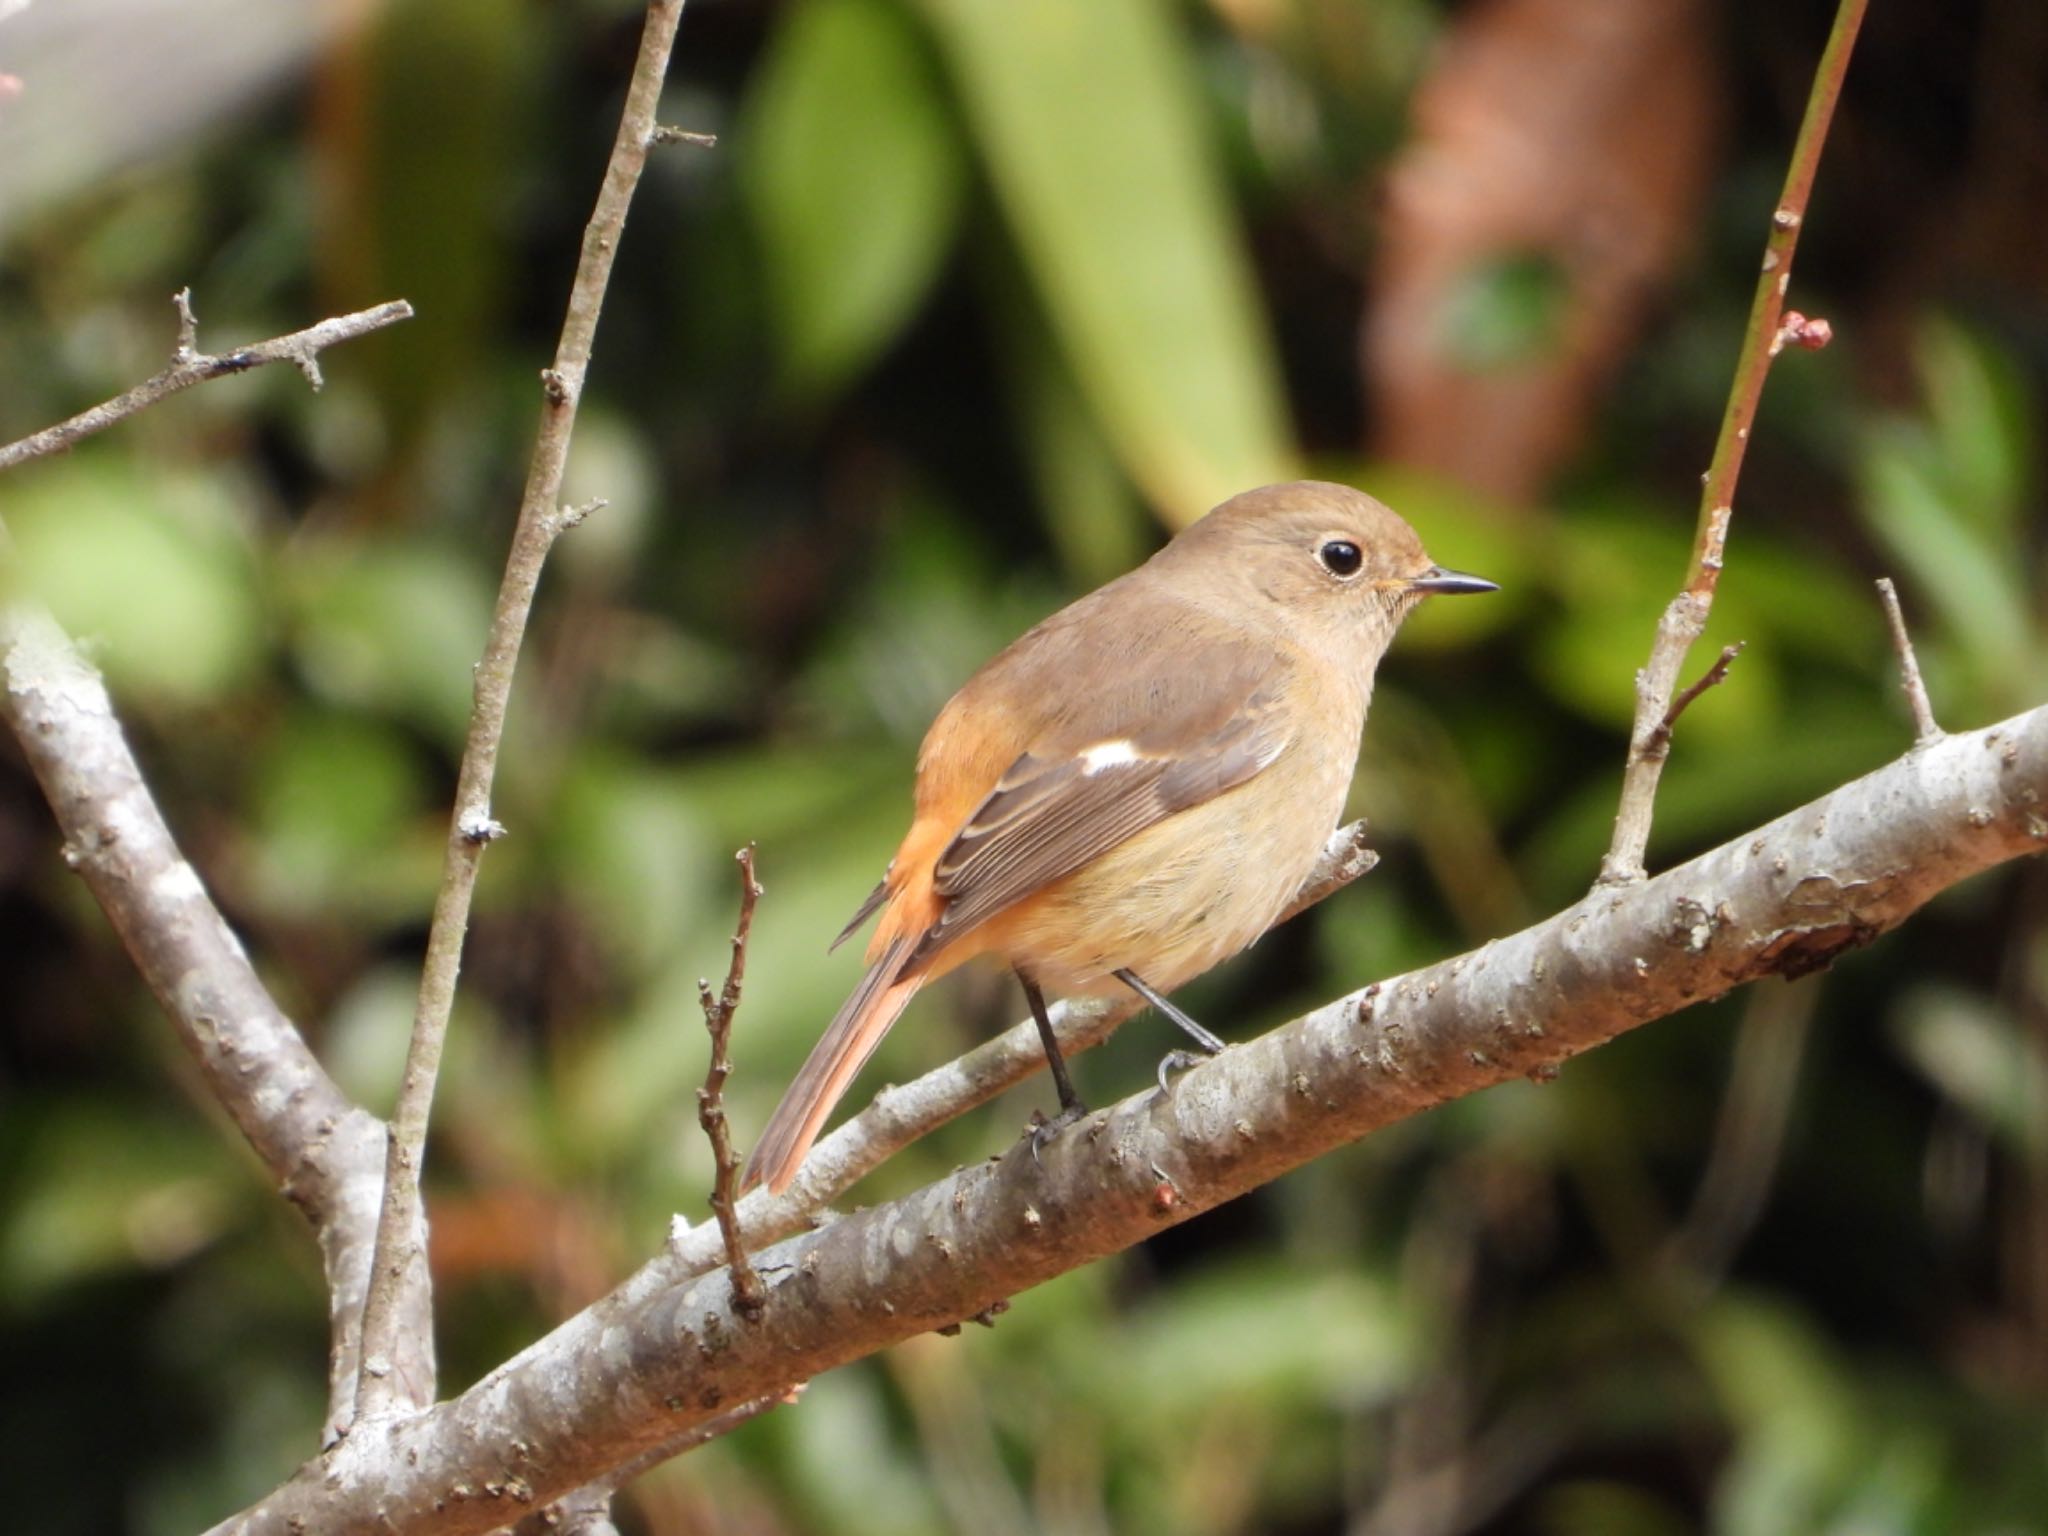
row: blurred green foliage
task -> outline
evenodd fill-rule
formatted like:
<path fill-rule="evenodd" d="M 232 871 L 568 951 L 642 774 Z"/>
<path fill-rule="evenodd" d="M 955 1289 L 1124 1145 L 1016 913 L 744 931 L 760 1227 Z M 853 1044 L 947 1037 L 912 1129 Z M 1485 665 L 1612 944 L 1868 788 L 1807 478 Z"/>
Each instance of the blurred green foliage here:
<path fill-rule="evenodd" d="M 1723 46 L 1741 121 L 1695 250 L 1546 504 L 1510 509 L 1360 455 L 1356 338 L 1379 179 L 1455 6 L 1131 0 L 697 0 L 663 114 L 723 143 L 656 156 L 623 247 L 571 471 L 571 498 L 609 497 L 551 566 L 520 680 L 496 804 L 512 833 L 488 861 L 430 1161 L 448 1383 L 457 1388 L 622 1274 L 707 1187 L 696 979 L 723 966 L 741 842 L 758 842 L 764 884 L 730 1093 L 738 1123 L 756 1127 L 857 969 L 822 952 L 901 834 L 917 736 L 973 664 L 1223 495 L 1309 464 L 1401 506 L 1442 560 L 1499 579 L 1501 598 L 1425 611 L 1384 672 L 1356 797 L 1386 857 L 1376 874 L 1188 991 L 1194 1013 L 1245 1036 L 1330 993 L 1501 934 L 1583 890 L 1605 843 L 1637 666 L 1678 575 L 1764 218 L 1825 6 L 1735 5 Z M 1694 1010 L 1569 1067 L 1395 1128 L 1126 1257 L 1020 1297 L 992 1331 L 916 1344 L 814 1383 L 802 1401 L 650 1478 L 633 1514 L 643 1531 L 1089 1532 L 2014 1533 L 2048 1529 L 2048 883 L 2032 868 L 1968 886 L 1822 983 Z M 519 7 L 396 0 L 253 109 L 11 225 L 0 258 L 0 437 L 31 430 L 152 372 L 172 341 L 168 293 L 190 281 L 209 347 L 403 293 L 421 318 L 330 355 L 321 396 L 284 372 L 206 387 L 0 486 L 16 566 L 95 650 L 176 829 L 275 986 L 348 1090 L 382 1110 L 395 1085 L 469 684 L 579 229 L 606 150 L 638 17 L 624 0 Z M 1835 349 L 1783 359 L 1766 398 L 1707 644 L 1748 642 L 1731 678 L 1686 714 L 1659 806 L 1657 860 L 1709 846 L 1899 753 L 1910 736 L 1868 576 L 1897 576 L 1942 719 L 1972 725 L 2041 702 L 2048 677 L 2039 469 L 2048 306 L 2019 246 L 1943 244 L 2010 145 L 1957 149 L 1987 21 L 1968 8 L 1875 26 L 1826 165 L 1794 296 L 1836 322 Z M 192 1530 L 265 1489 L 312 1447 L 323 1395 L 324 1305 L 312 1247 L 223 1126 L 56 849 L 31 781 L 0 752 L 0 1453 L 18 1525 L 49 1532 Z M 1557 343 L 1557 272 L 1519 255 L 1469 273 L 1449 340 L 1471 367 L 1512 368 Z M 932 1066 L 1017 1012 L 1004 982 L 971 976 L 921 1002 L 865 1083 Z M 860 1193 L 878 1199 L 1004 1144 L 1045 1094 L 1036 1083 L 908 1152 Z M 1078 1069 L 1097 1101 L 1148 1082 L 1158 1038 L 1142 1020 Z M 1730 1038 L 1777 1053 L 1752 1082 Z M 1912 114 L 1877 89 L 1910 77 Z"/>

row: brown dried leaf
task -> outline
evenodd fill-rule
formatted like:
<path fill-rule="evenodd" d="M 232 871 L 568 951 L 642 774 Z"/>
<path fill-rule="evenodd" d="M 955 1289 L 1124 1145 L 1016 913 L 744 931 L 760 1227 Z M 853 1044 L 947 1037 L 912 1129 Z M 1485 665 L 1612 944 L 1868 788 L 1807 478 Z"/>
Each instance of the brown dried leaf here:
<path fill-rule="evenodd" d="M 1577 446 L 1593 396 L 1626 351 L 1699 215 L 1715 130 L 1718 65 L 1706 8 L 1695 0 L 1488 0 L 1463 14 L 1413 104 L 1414 138 L 1392 169 L 1361 352 L 1372 402 L 1374 454 L 1441 473 L 1497 497 L 1527 501 Z M 1521 350 L 1489 357 L 1458 329 L 1480 288 L 1522 281 L 1521 308 L 1542 322 Z"/>

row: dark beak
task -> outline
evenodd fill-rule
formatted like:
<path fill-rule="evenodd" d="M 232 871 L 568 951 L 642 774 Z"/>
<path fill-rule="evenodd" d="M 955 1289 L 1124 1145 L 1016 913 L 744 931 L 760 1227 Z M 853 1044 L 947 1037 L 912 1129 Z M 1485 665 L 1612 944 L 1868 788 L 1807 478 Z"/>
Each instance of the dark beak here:
<path fill-rule="evenodd" d="M 1447 595 L 1472 594 L 1499 591 L 1497 584 L 1478 576 L 1445 569 L 1439 566 L 1433 566 L 1409 582 L 1410 589 L 1420 593 Z"/>

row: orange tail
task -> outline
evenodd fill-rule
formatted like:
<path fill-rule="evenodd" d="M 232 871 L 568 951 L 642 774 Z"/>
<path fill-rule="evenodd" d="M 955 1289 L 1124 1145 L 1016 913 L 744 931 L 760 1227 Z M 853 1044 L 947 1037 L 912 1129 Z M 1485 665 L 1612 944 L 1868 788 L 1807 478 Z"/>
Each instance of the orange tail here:
<path fill-rule="evenodd" d="M 792 1181 L 835 1105 L 927 976 L 898 977 L 895 972 L 910 946 L 901 938 L 888 944 L 831 1022 L 771 1116 L 742 1174 L 741 1190 L 764 1180 L 772 1193 L 780 1195 Z"/>

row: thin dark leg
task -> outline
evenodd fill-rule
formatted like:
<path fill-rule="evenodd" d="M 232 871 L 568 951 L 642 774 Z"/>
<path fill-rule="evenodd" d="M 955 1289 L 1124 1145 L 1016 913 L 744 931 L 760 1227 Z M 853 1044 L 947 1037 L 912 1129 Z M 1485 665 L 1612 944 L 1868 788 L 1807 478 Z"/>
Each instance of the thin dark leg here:
<path fill-rule="evenodd" d="M 1205 1054 L 1213 1056 L 1223 1051 L 1225 1042 L 1202 1026 L 1156 991 L 1131 969 L 1119 969 L 1111 973 L 1185 1032 Z"/>
<path fill-rule="evenodd" d="M 1038 1031 L 1061 1103 L 1060 1113 L 1054 1118 L 1036 1125 L 1030 1133 L 1031 1152 L 1035 1165 L 1039 1160 L 1040 1150 L 1068 1126 L 1085 1116 L 1088 1111 L 1073 1087 L 1063 1056 L 1058 1046 L 1043 995 L 1033 979 L 1020 968 L 1016 972 Z"/>
<path fill-rule="evenodd" d="M 1037 1027 L 1059 1098 L 1063 1114 L 1085 1113 L 1085 1107 L 1073 1087 L 1064 1058 L 1059 1048 L 1042 992 L 1031 977 L 1019 968 L 1016 974 L 1025 994 L 1030 1011 Z"/>

